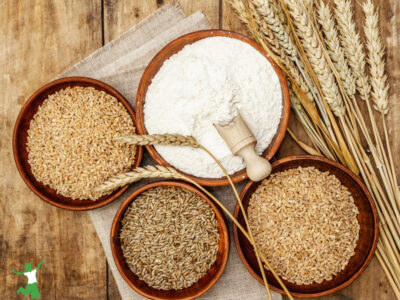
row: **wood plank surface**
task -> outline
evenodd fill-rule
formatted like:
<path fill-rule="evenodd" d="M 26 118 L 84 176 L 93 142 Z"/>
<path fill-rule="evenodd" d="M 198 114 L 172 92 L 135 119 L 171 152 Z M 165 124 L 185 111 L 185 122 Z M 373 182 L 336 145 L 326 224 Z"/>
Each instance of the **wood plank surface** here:
<path fill-rule="evenodd" d="M 34 266 L 44 257 L 45 262 L 38 273 L 39 288 L 43 299 L 120 299 L 112 274 L 108 269 L 103 251 L 92 224 L 86 213 L 71 212 L 55 208 L 43 202 L 28 189 L 19 176 L 12 157 L 11 141 L 14 122 L 22 105 L 33 91 L 62 71 L 130 28 L 159 7 L 170 1 L 162 0 L 124 0 L 32 1 L 20 1 L 6 1 L 0 3 L 0 85 L 1 92 L 0 97 L 0 164 L 2 168 L 0 176 L 0 279 L 5 285 L 1 299 L 16 299 L 16 288 L 26 283 L 23 276 L 13 275 L 10 270 L 23 271 L 24 264 L 31 261 Z M 396 101 L 395 92 L 399 88 L 400 60 L 396 57 L 400 50 L 400 10 L 398 0 L 377 1 L 381 8 L 380 12 L 383 40 L 387 47 L 389 80 L 391 84 L 391 110 L 388 116 L 391 143 L 396 162 L 400 160 L 400 119 L 395 117 L 400 113 L 400 105 Z M 375 257 L 371 264 L 362 276 L 350 286 L 336 294 L 320 298 L 326 300 L 363 299 L 395 299 L 389 284 Z M 221 28 L 246 33 L 245 27 L 238 21 L 226 0 L 183 0 L 178 1 L 187 15 L 201 9 L 213 28 Z M 287 136 L 277 155 L 277 158 L 302 153 L 302 150 Z M 293 115 L 289 127 L 303 140 L 307 140 L 306 135 Z M 362 20 L 359 5 L 357 5 L 357 22 Z"/>
<path fill-rule="evenodd" d="M 27 297 L 15 294 L 19 286 L 25 287 L 26 283 L 24 276 L 12 274 L 12 269 L 24 272 L 24 264 L 30 262 L 35 267 L 42 259 L 46 260 L 38 272 L 38 285 L 43 299 L 106 299 L 106 287 L 105 257 L 95 231 L 87 214 L 58 209 L 42 201 L 29 190 L 19 175 L 14 162 L 11 145 L 12 133 L 14 122 L 22 106 L 32 92 L 51 79 L 63 70 L 86 56 L 101 46 L 101 0 L 57 1 L 1 1 L 0 12 L 0 151 L 0 273 L 1 299 L 27 299 Z"/>

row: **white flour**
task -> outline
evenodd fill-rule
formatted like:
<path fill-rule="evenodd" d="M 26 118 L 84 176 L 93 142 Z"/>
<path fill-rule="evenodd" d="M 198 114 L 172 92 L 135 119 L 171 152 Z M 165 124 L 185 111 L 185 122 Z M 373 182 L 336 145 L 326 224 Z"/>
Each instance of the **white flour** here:
<path fill-rule="evenodd" d="M 210 37 L 186 46 L 179 52 L 167 60 L 153 79 L 147 91 L 144 108 L 144 118 L 145 126 L 149 134 L 162 134 L 167 133 L 194 136 L 198 142 L 207 148 L 219 159 L 230 174 L 245 168 L 242 159 L 233 155 L 224 141 L 219 135 L 213 124 L 227 124 L 235 117 L 236 111 L 240 110 L 242 116 L 257 139 L 256 151 L 260 154 L 266 149 L 276 132 L 282 114 L 282 94 L 279 80 L 270 63 L 256 49 L 245 43 L 235 39 L 223 37 Z M 202 150 L 188 147 L 166 146 L 156 146 L 157 151 L 169 163 L 184 172 L 200 177 L 218 178 L 223 176 L 223 173 L 215 162 Z"/>

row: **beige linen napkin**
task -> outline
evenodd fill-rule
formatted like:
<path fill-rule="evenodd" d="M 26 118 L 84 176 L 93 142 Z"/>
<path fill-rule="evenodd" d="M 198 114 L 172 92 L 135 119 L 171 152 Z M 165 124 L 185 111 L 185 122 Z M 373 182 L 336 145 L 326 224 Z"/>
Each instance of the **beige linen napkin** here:
<path fill-rule="evenodd" d="M 140 78 L 145 68 L 155 54 L 172 40 L 186 33 L 209 28 L 209 23 L 200 11 L 186 18 L 180 7 L 168 4 L 162 7 L 138 24 L 133 27 L 116 39 L 93 53 L 89 56 L 58 76 L 58 77 L 73 76 L 89 76 L 108 83 L 122 93 L 134 107 L 136 91 Z M 264 287 L 255 280 L 247 271 L 241 262 L 236 251 L 231 231 L 231 237 L 229 261 L 223 275 L 213 288 L 200 298 L 203 299 L 224 299 L 228 300 L 239 299 L 266 299 L 266 293 Z M 112 222 L 117 210 L 126 197 L 137 187 L 150 181 L 144 180 L 130 186 L 127 192 L 114 202 L 102 208 L 91 211 L 89 213 L 105 252 L 111 270 L 113 274 L 122 299 L 144 299 L 138 294 L 132 290 L 120 275 L 113 260 L 110 244 L 110 231 Z M 233 212 L 235 200 L 230 187 L 210 188 L 210 191 L 218 198 Z M 145 153 L 142 165 L 154 164 L 149 155 Z M 274 299 L 283 299 L 279 294 L 273 293 Z M 240 191 L 245 183 L 236 185 Z M 228 222 L 231 230 L 233 223 Z"/>

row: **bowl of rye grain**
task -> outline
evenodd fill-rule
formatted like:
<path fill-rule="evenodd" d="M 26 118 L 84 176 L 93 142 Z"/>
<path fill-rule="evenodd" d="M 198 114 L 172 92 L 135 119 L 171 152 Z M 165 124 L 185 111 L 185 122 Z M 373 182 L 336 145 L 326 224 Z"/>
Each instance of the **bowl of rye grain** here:
<path fill-rule="evenodd" d="M 127 100 L 120 93 L 110 86 L 95 79 L 84 77 L 69 77 L 56 80 L 45 85 L 32 94 L 22 108 L 15 124 L 13 138 L 13 151 L 16 164 L 21 176 L 30 189 L 41 198 L 51 204 L 61 208 L 73 210 L 87 210 L 103 206 L 113 201 L 126 190 L 127 186 L 116 190 L 106 195 L 92 194 L 91 189 L 113 175 L 139 166 L 142 156 L 142 147 L 128 148 L 113 141 L 113 135 L 134 134 L 136 126 L 136 120 L 134 111 Z"/>
<path fill-rule="evenodd" d="M 268 55 L 263 48 L 250 38 L 234 32 L 223 30 L 204 30 L 187 34 L 176 39 L 163 48 L 152 60 L 147 67 L 142 76 L 138 89 L 136 101 L 136 105 L 138 122 L 138 134 L 149 134 L 149 131 L 145 124 L 145 112 L 146 98 L 149 88 L 163 66 L 165 62 L 170 61 L 173 56 L 181 51 L 186 46 L 193 46 L 197 42 L 202 41 L 208 38 L 226 38 L 242 42 L 246 47 L 250 46 L 257 54 L 261 54 L 272 67 L 273 76 L 276 80 L 281 99 L 281 112 L 276 129 L 269 142 L 259 153 L 268 160 L 271 159 L 279 147 L 285 135 L 290 112 L 290 102 L 288 86 L 285 77 L 280 69 L 277 65 Z M 168 162 L 167 159 L 160 154 L 158 146 L 146 145 L 147 150 L 155 161 L 160 165 L 176 167 L 180 172 L 204 186 L 222 186 L 230 184 L 225 176 L 219 177 L 199 176 L 191 174 L 187 171 L 183 171 L 178 167 Z M 247 179 L 246 171 L 244 168 L 230 173 L 233 182 L 238 182 Z M 177 90 L 185 90 L 186 86 L 184 82 L 185 78 L 181 80 L 177 80 L 166 86 L 173 86 L 180 83 L 184 85 Z M 247 67 L 243 60 L 245 54 L 241 53 L 241 57 L 237 57 L 236 61 L 242 61 L 242 66 L 236 70 L 239 75 L 241 67 Z M 269 127 L 269 123 L 264 126 L 259 126 L 255 124 L 252 130 L 263 130 Z M 179 120 L 186 119 L 192 122 L 194 118 L 183 115 L 178 117 Z M 212 134 L 206 139 L 211 140 L 221 139 L 220 137 Z M 176 161 L 182 161 L 183 153 L 180 152 Z M 200 167 L 203 163 L 198 159 L 192 158 Z M 171 121 L 169 125 L 163 126 L 162 130 L 177 122 Z M 263 116 L 264 120 L 268 120 L 271 116 L 267 114 Z M 265 103 L 261 106 L 265 107 L 269 100 L 266 95 Z M 193 69 L 192 74 L 198 74 L 198 70 Z M 247 114 L 247 118 L 250 118 L 254 111 Z M 193 164 L 187 164 L 187 168 L 193 168 Z M 191 151 L 191 149 L 185 149 L 181 148 L 177 150 Z M 168 111 L 172 104 L 168 106 L 164 111 Z M 194 128 L 199 128 L 198 124 L 193 124 Z M 218 61 L 225 61 L 223 56 Z M 164 98 L 164 105 L 169 102 Z M 186 103 L 177 106 L 184 107 Z M 213 105 L 210 105 L 211 111 L 213 110 Z M 202 53 L 211 53 L 209 50 Z M 244 85 L 241 81 L 238 86 Z M 215 91 L 218 93 L 218 84 Z M 165 118 L 160 115 L 160 120 Z M 166 132 L 173 134 L 177 132 Z M 180 133 L 186 136 L 187 133 Z M 195 151 L 202 151 L 199 148 Z M 216 168 L 219 168 L 213 161 Z M 267 78 L 267 82 L 272 81 Z M 187 153 L 189 158 L 191 153 Z M 187 77 L 191 77 L 190 73 Z M 225 117 L 223 113 L 221 117 Z M 225 166 L 229 166 L 229 162 Z M 247 97 L 250 95 L 243 95 Z"/>
<path fill-rule="evenodd" d="M 196 188 L 189 184 L 177 181 L 158 181 L 143 186 L 135 190 L 123 203 L 117 212 L 111 228 L 111 247 L 115 263 L 120 273 L 129 286 L 141 295 L 151 299 L 194 299 L 208 291 L 217 281 L 225 269 L 229 253 L 229 232 L 223 215 L 215 204 L 204 194 Z"/>
<path fill-rule="evenodd" d="M 366 268 L 374 255 L 378 238 L 378 219 L 375 204 L 366 187 L 356 175 L 338 163 L 322 157 L 312 156 L 292 156 L 273 162 L 271 176 L 262 182 L 249 182 L 244 188 L 240 195 L 258 247 L 281 278 L 294 297 L 317 297 L 333 293 L 351 284 Z M 253 247 L 238 230 L 234 224 L 234 238 L 237 251 L 246 268 L 259 282 L 263 283 Z M 271 289 L 283 294 L 283 290 L 270 271 L 264 268 Z M 235 210 L 235 216 L 244 227 L 244 218 L 237 204 Z"/>

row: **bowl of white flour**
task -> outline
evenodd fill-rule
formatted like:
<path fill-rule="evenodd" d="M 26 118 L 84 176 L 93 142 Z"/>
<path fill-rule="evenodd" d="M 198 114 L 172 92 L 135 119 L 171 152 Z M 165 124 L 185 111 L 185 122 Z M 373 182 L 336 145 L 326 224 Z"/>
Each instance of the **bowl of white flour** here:
<path fill-rule="evenodd" d="M 288 121 L 290 109 L 288 87 L 283 73 L 256 42 L 240 34 L 222 30 L 207 30 L 190 33 L 171 42 L 156 55 L 144 72 L 138 90 L 136 104 L 139 134 L 178 134 L 195 137 L 199 143 L 212 152 L 224 166 L 235 183 L 247 178 L 243 161 L 240 157 L 234 156 L 215 128 L 214 124 L 226 125 L 232 121 L 239 111 L 257 140 L 256 152 L 269 160 L 273 157 L 284 137 Z M 146 147 L 157 163 L 167 166 L 172 166 L 204 185 L 217 186 L 229 184 L 221 169 L 207 153 L 197 148 L 158 145 Z"/>

